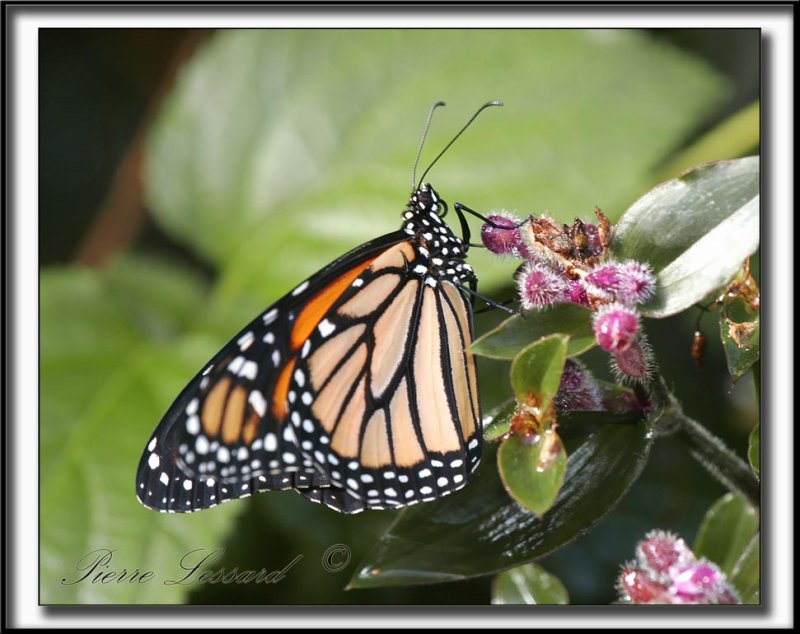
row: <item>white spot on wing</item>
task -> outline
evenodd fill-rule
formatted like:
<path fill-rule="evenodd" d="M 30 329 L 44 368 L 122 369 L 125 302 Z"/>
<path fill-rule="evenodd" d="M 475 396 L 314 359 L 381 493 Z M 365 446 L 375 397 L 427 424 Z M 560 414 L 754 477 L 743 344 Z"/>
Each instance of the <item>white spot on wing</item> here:
<path fill-rule="evenodd" d="M 195 446 L 195 450 L 196 450 L 198 454 L 206 454 L 209 449 L 209 443 L 207 439 L 204 435 L 200 435 L 197 439 Z"/>
<path fill-rule="evenodd" d="M 328 320 L 324 319 L 320 323 L 318 327 L 319 331 L 323 337 L 327 337 L 335 331 L 336 326 Z"/>
<path fill-rule="evenodd" d="M 266 402 L 261 392 L 257 390 L 254 390 L 250 392 L 248 400 L 250 404 L 253 408 L 256 413 L 260 416 L 264 416 L 266 409 Z"/>
<path fill-rule="evenodd" d="M 255 380 L 258 370 L 258 366 L 256 362 L 248 360 L 243 365 L 239 373 L 239 375 L 251 380 Z"/>
<path fill-rule="evenodd" d="M 237 374 L 245 363 L 246 359 L 242 356 L 238 356 L 232 360 L 228 366 L 228 370 L 234 374 Z"/>
<path fill-rule="evenodd" d="M 251 331 L 249 331 L 237 340 L 237 343 L 242 351 L 243 351 L 250 347 L 255 339 L 255 334 Z"/>
<path fill-rule="evenodd" d="M 305 281 L 293 290 L 291 294 L 294 296 L 296 296 L 301 293 L 308 287 L 309 283 L 308 281 Z"/>
<path fill-rule="evenodd" d="M 197 434 L 200 430 L 200 419 L 196 416 L 190 416 L 186 422 L 186 431 L 193 435 Z"/>
<path fill-rule="evenodd" d="M 268 325 L 275 321 L 278 315 L 278 311 L 275 307 L 266 313 L 263 317 L 263 321 L 264 325 Z"/>

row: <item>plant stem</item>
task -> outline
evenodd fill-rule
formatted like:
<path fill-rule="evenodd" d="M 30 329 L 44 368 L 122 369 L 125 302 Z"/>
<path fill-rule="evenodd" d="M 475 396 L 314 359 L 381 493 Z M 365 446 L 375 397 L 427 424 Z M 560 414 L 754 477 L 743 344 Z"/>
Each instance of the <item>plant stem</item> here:
<path fill-rule="evenodd" d="M 718 438 L 712 434 L 698 422 L 686 416 L 682 416 L 681 425 L 677 432 L 682 441 L 688 446 L 691 454 L 705 469 L 729 489 L 740 493 L 757 509 L 760 505 L 760 486 L 749 465 L 741 459 Z"/>

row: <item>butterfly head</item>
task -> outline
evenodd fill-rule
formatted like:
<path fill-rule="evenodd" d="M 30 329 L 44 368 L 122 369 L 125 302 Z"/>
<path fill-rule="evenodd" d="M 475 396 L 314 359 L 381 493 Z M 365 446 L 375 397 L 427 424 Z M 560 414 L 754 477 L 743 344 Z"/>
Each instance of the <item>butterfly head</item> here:
<path fill-rule="evenodd" d="M 474 274 L 471 268 L 464 262 L 467 250 L 462 239 L 453 232 L 443 219 L 447 212 L 448 205 L 429 184 L 423 183 L 412 192 L 403 216 L 404 220 L 402 230 L 410 236 L 415 248 L 417 258 L 414 269 L 422 275 L 427 283 L 433 286 L 435 281 L 445 279 L 457 283 L 472 279 Z"/>

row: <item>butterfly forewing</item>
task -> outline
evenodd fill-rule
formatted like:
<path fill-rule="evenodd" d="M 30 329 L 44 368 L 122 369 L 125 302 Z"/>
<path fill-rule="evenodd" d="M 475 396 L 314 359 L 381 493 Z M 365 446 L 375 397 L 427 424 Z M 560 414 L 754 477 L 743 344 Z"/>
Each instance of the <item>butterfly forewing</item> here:
<path fill-rule="evenodd" d="M 163 511 L 187 512 L 204 508 L 258 491 L 329 485 L 328 473 L 314 466 L 308 454 L 301 451 L 292 425 L 288 424 L 295 393 L 288 394 L 294 366 L 312 329 L 317 327 L 330 306 L 365 266 L 390 245 L 404 238 L 399 234 L 389 234 L 352 251 L 301 284 L 243 328 L 190 382 L 167 412 L 151 437 L 141 458 L 137 474 L 137 496 L 145 506 Z"/>

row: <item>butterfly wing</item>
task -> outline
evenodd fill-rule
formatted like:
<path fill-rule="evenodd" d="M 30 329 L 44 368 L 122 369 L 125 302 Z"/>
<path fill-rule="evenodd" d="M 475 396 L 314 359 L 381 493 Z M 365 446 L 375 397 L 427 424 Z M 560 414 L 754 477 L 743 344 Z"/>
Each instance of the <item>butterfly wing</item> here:
<path fill-rule="evenodd" d="M 466 351 L 473 338 L 470 300 L 450 281 L 426 283 L 425 276 L 414 273 L 416 252 L 411 242 L 402 242 L 386 250 L 359 277 L 359 288 L 351 289 L 335 302 L 295 363 L 290 392 L 297 395 L 290 419 L 301 447 L 314 448 L 308 455 L 317 469 L 327 472 L 331 486 L 297 489 L 306 496 L 347 514 L 370 508 L 395 508 L 444 496 L 464 486 L 469 473 L 477 466 L 481 451 L 480 418 L 474 357 Z"/>
<path fill-rule="evenodd" d="M 143 505 L 160 511 L 190 512 L 263 490 L 329 486 L 328 471 L 313 463 L 311 447 L 296 438 L 296 426 L 287 423 L 294 416 L 293 405 L 300 392 L 290 385 L 296 382 L 295 361 L 306 351 L 313 333 L 324 328 L 324 316 L 375 259 L 407 236 L 398 231 L 369 242 L 336 260 L 279 300 L 240 331 L 189 383 L 163 417 L 147 444 L 137 471 L 137 496 Z"/>

